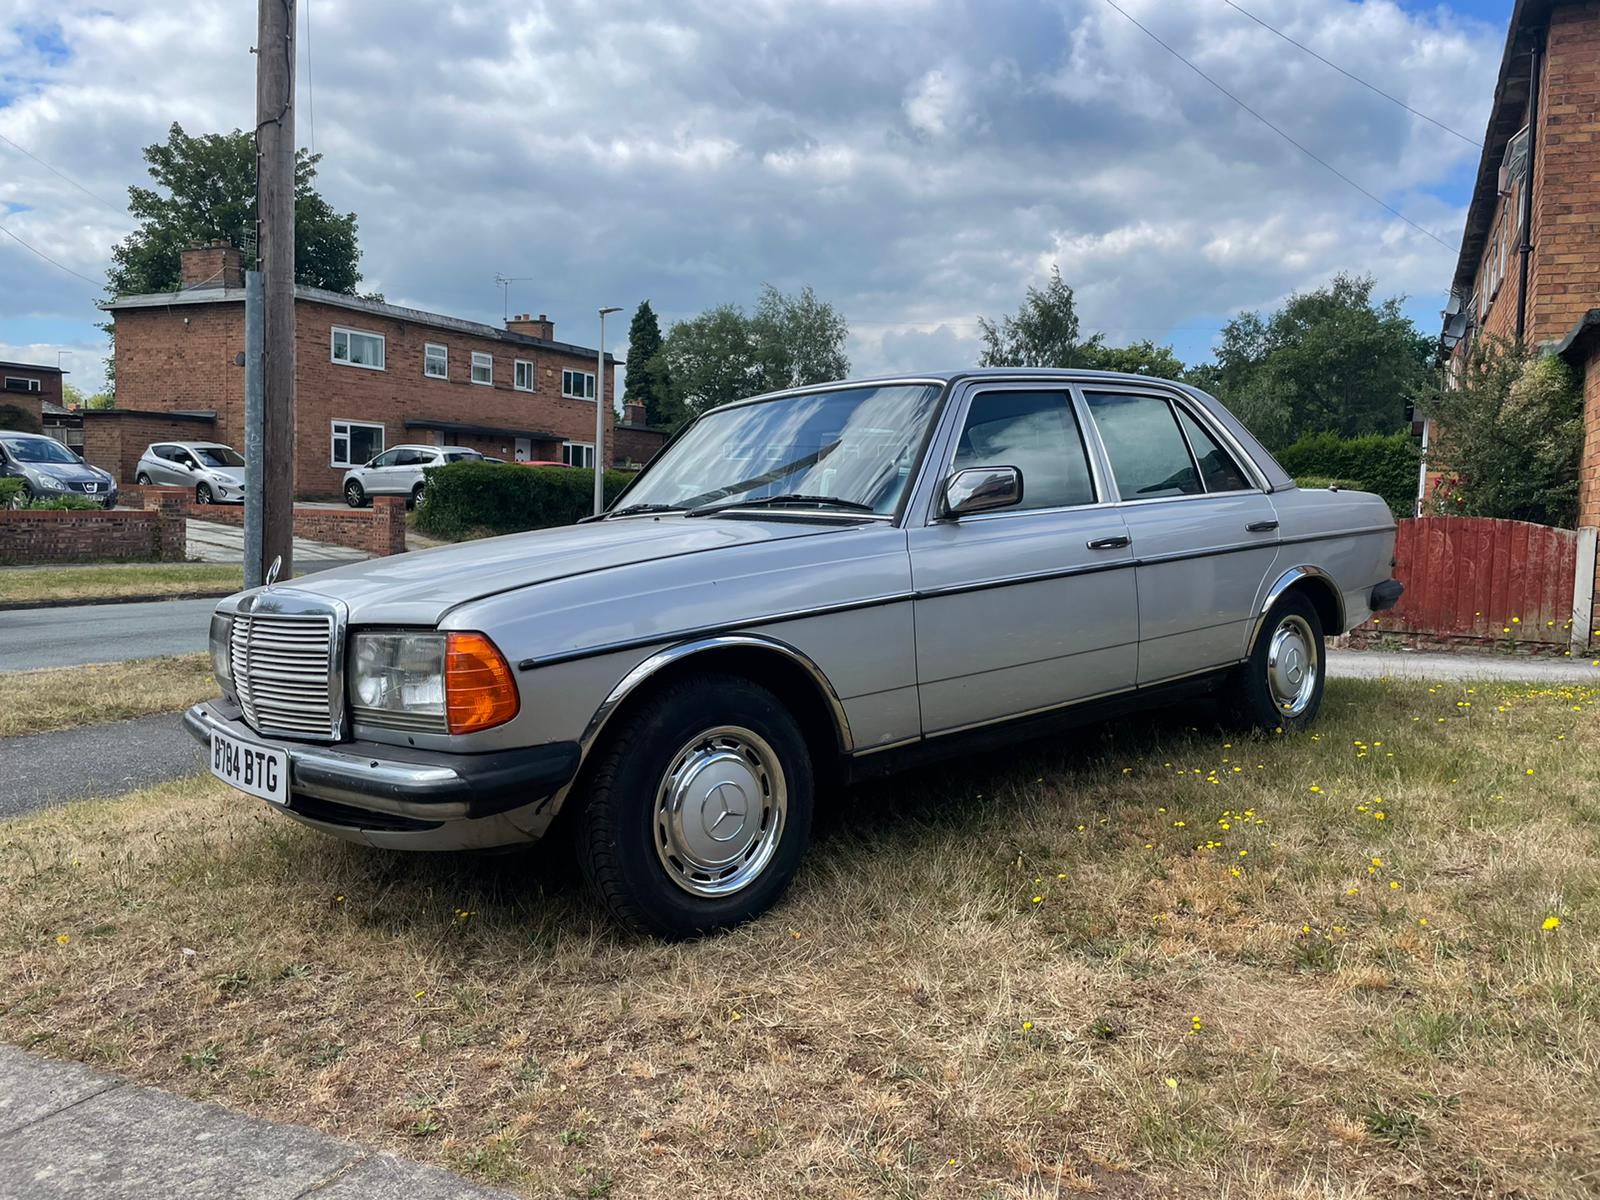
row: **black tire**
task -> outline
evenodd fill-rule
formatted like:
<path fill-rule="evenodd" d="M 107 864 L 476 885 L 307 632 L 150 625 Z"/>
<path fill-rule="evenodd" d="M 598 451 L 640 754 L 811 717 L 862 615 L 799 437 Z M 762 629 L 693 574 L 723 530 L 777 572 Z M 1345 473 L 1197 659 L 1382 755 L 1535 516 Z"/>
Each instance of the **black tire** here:
<path fill-rule="evenodd" d="M 196 505 L 209 505 L 213 503 L 213 494 L 208 484 L 202 482 L 196 486 L 195 501 Z"/>
<path fill-rule="evenodd" d="M 136 484 L 143 486 L 150 486 L 153 482 L 147 473 L 141 472 L 136 475 Z"/>
<path fill-rule="evenodd" d="M 425 483 L 419 483 L 414 486 L 409 496 L 407 504 L 408 508 L 414 510 L 422 501 L 425 491 Z"/>
<path fill-rule="evenodd" d="M 741 676 L 709 674 L 664 685 L 608 732 L 587 773 L 586 795 L 574 827 L 578 861 L 590 891 L 619 922 L 630 930 L 672 940 L 694 937 L 747 922 L 770 908 L 785 892 L 809 842 L 814 804 L 814 769 L 805 739 L 793 716 L 772 692 Z M 696 876 L 696 862 L 673 855 L 713 841 L 727 849 L 735 865 Z M 670 827 L 672 810 L 698 817 L 700 828 L 677 834 Z M 683 783 L 677 810 L 663 796 L 674 767 Z M 729 838 L 719 837 L 715 830 L 732 815 L 741 825 Z M 721 815 L 707 819 L 713 803 L 721 807 Z M 705 894 L 724 886 L 736 888 L 723 894 Z M 750 803 L 752 790 L 763 794 L 757 804 Z M 704 792 L 707 780 L 724 778 Z"/>
<path fill-rule="evenodd" d="M 359 508 L 363 506 L 366 499 L 363 487 L 357 480 L 351 480 L 345 485 L 344 494 L 347 505 L 352 508 Z"/>
<path fill-rule="evenodd" d="M 1324 631 L 1316 608 L 1304 594 L 1292 591 L 1274 604 L 1264 619 L 1248 660 L 1230 674 L 1220 695 L 1225 710 L 1232 722 L 1242 727 L 1269 732 L 1280 729 L 1287 733 L 1302 730 L 1314 722 L 1322 701 L 1326 677 Z M 1309 662 L 1311 678 L 1308 685 L 1289 680 L 1297 668 L 1294 656 L 1297 652 L 1301 657 L 1297 666 L 1302 680 Z M 1301 693 L 1290 696 L 1294 688 L 1301 688 Z"/>

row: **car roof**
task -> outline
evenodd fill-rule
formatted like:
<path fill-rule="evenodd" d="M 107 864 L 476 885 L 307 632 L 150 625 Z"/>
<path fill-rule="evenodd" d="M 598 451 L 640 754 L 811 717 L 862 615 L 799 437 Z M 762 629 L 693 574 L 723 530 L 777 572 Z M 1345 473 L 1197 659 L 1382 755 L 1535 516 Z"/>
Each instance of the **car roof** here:
<path fill-rule="evenodd" d="M 0 429 L 0 437 L 13 438 L 58 441 L 48 435 L 18 430 Z"/>

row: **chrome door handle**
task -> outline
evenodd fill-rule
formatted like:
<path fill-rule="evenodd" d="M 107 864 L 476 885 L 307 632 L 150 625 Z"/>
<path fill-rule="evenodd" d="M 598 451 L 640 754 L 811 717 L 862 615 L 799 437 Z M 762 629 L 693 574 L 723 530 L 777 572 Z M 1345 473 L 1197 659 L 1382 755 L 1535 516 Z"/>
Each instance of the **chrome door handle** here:
<path fill-rule="evenodd" d="M 1131 538 L 1125 535 L 1116 535 L 1088 541 L 1086 544 L 1088 549 L 1095 550 L 1123 548 L 1131 546 Z"/>
<path fill-rule="evenodd" d="M 1279 527 L 1279 522 L 1275 519 L 1254 522 L 1247 524 L 1246 528 L 1248 532 L 1256 533 L 1276 531 Z"/>

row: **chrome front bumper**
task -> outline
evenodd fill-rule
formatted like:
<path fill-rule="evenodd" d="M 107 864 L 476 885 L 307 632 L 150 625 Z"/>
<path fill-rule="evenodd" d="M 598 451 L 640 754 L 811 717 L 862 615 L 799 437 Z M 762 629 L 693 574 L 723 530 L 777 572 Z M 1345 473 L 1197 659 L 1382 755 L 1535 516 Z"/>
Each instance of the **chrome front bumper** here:
<path fill-rule="evenodd" d="M 555 814 L 554 797 L 574 779 L 582 755 L 576 742 L 558 742 L 528 748 L 475 754 L 454 754 L 367 742 L 348 742 L 324 745 L 261 736 L 245 724 L 237 707 L 220 700 L 192 706 L 184 715 L 184 726 L 199 743 L 210 747 L 212 733 L 219 730 L 241 740 L 281 751 L 288 757 L 290 778 L 288 813 L 299 820 L 346 839 L 399 848 L 434 849 L 485 848 L 532 840 L 542 834 Z"/>

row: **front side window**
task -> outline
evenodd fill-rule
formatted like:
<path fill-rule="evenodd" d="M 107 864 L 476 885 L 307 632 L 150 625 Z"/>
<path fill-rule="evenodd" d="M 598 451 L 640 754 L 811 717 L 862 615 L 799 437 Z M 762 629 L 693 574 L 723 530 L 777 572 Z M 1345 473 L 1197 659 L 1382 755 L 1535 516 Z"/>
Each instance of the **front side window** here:
<path fill-rule="evenodd" d="M 473 352 L 471 356 L 471 381 L 476 384 L 493 385 L 493 359 L 491 353 Z"/>
<path fill-rule="evenodd" d="M 1179 408 L 1179 418 L 1199 466 L 1201 478 L 1208 493 L 1248 490 L 1252 486 L 1232 456 L 1225 451 L 1212 436 L 1201 427 L 1188 412 Z"/>
<path fill-rule="evenodd" d="M 384 425 L 350 421 L 333 421 L 332 426 L 330 465 L 334 466 L 351 467 L 365 464 L 383 452 L 384 442 Z"/>
<path fill-rule="evenodd" d="M 1059 391 L 1007 391 L 980 392 L 971 402 L 952 465 L 952 470 L 989 466 L 1012 466 L 1022 471 L 1023 501 L 1006 511 L 1073 506 L 1095 503 L 1095 494 L 1087 454 L 1068 395 Z"/>
<path fill-rule="evenodd" d="M 585 443 L 565 442 L 563 446 L 563 462 L 570 466 L 593 469 L 594 464 L 594 445 Z"/>
<path fill-rule="evenodd" d="M 383 371 L 385 360 L 385 339 L 380 335 L 336 327 L 332 327 L 332 361 L 341 364 Z"/>
<path fill-rule="evenodd" d="M 595 373 L 572 370 L 562 370 L 562 394 L 564 398 L 587 399 L 592 401 L 595 397 Z"/>
<path fill-rule="evenodd" d="M 1103 441 L 1123 501 L 1201 494 L 1205 490 L 1170 404 L 1160 397 L 1120 393 L 1086 392 L 1085 397 Z"/>
<path fill-rule="evenodd" d="M 444 379 L 448 379 L 448 347 L 442 344 L 427 343 L 425 346 L 423 372 L 426 377 Z"/>
<path fill-rule="evenodd" d="M 514 360 L 514 389 L 524 391 L 534 391 L 534 364 L 527 360 Z"/>
<path fill-rule="evenodd" d="M 688 508 L 794 495 L 825 498 L 885 516 L 896 513 L 914 470 L 942 389 L 929 384 L 886 384 L 792 395 L 719 409 L 702 416 L 658 456 L 627 493 L 621 505 L 662 504 Z"/>

